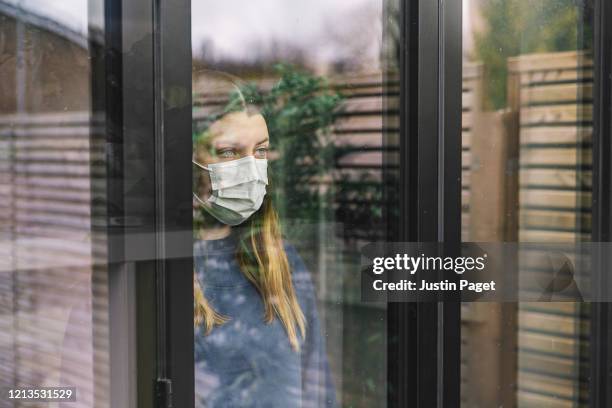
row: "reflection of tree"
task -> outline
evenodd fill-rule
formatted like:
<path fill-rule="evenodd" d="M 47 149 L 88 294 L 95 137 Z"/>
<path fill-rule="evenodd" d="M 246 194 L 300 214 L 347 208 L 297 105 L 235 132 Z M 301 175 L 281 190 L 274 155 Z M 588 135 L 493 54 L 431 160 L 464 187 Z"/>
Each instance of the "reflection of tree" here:
<path fill-rule="evenodd" d="M 401 8 L 399 0 L 386 0 L 383 4 L 384 9 L 383 12 L 383 41 L 381 49 L 381 58 L 386 68 L 386 72 L 396 72 L 399 68 L 400 54 L 399 56 L 400 49 L 401 25 L 400 27 Z"/>
<path fill-rule="evenodd" d="M 579 12 L 574 0 L 485 0 L 481 13 L 487 25 L 482 32 L 474 34 L 475 40 L 475 59 L 482 61 L 485 68 L 487 77 L 486 86 L 486 103 L 493 108 L 499 108 L 504 106 L 506 101 L 507 57 L 536 52 L 548 52 L 574 50 L 578 48 L 578 42 Z M 589 36 L 588 32 L 583 34 Z"/>
<path fill-rule="evenodd" d="M 324 79 L 281 65 L 275 67 L 281 77 L 269 91 L 263 92 L 253 84 L 246 86 L 243 92 L 246 98 L 259 106 L 267 122 L 273 149 L 278 152 L 278 158 L 270 162 L 272 182 L 276 185 L 280 200 L 278 206 L 282 216 L 309 222 L 317 222 L 323 213 L 330 215 L 329 197 L 333 186 L 324 188 L 322 183 L 331 175 L 334 164 L 334 147 L 330 140 L 330 127 L 335 120 L 335 114 L 339 107 L 342 99 L 340 95 L 332 90 Z"/>

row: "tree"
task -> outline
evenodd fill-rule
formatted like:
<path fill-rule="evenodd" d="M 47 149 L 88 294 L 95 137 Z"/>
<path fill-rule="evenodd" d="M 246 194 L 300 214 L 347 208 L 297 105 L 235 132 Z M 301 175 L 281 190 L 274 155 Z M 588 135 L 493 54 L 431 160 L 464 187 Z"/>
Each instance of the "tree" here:
<path fill-rule="evenodd" d="M 486 0 L 481 10 L 487 27 L 481 32 L 475 33 L 475 59 L 483 63 L 486 77 L 485 86 L 485 106 L 495 109 L 504 107 L 506 103 L 507 58 L 523 54 L 541 52 L 570 51 L 578 49 L 579 40 L 580 14 L 573 0 Z M 588 26 L 582 34 L 588 37 Z"/>

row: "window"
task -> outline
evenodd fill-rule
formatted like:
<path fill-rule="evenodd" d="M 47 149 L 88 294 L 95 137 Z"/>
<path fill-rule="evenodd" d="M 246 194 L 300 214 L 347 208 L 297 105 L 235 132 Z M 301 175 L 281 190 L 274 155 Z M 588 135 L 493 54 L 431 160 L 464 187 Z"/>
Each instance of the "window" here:
<path fill-rule="evenodd" d="M 610 407 L 609 304 L 604 302 L 365 302 L 361 296 L 362 249 L 367 243 L 406 242 L 443 243 L 455 249 L 463 242 L 517 243 L 587 243 L 611 240 L 610 115 L 610 6 L 604 0 L 478 0 L 448 1 L 347 0 L 298 2 L 228 0 L 221 2 L 129 0 L 43 2 L 11 0 L 0 4 L 0 387 L 75 387 L 77 407 L 126 407 L 279 406 L 542 407 Z M 608 288 L 607 260 L 597 258 L 593 287 Z M 523 264 L 518 280 L 538 272 L 538 264 Z M 1 397 L 0 406 L 15 407 L 29 403 Z"/>

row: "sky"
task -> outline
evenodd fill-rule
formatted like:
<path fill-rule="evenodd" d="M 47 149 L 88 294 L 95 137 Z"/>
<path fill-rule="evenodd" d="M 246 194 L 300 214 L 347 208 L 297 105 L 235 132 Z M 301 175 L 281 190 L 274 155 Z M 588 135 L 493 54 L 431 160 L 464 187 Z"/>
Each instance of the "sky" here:
<path fill-rule="evenodd" d="M 192 0 L 192 48 L 195 55 L 199 54 L 203 43 L 207 41 L 213 45 L 214 54 L 218 57 L 241 59 L 248 59 L 258 52 L 257 48 L 269 46 L 275 42 L 289 44 L 306 52 L 311 60 L 316 63 L 326 63 L 333 59 L 340 53 L 348 53 L 366 58 L 378 58 L 382 33 L 382 0 L 317 0 L 299 1 L 277 0 L 226 0 L 222 1 Z"/>
<path fill-rule="evenodd" d="M 72 31 L 85 34 L 87 33 L 88 19 L 88 0 L 0 0 L 0 3 L 9 4 L 20 8 L 27 12 L 31 12 L 43 17 L 45 17 L 67 27 Z M 100 0 L 89 0 L 95 2 Z"/>

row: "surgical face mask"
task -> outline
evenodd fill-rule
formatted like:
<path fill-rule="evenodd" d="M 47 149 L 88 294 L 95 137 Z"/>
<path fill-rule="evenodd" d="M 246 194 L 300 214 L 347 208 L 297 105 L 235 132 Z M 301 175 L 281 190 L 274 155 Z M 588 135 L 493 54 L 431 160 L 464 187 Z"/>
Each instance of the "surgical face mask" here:
<path fill-rule="evenodd" d="M 194 161 L 193 164 L 199 168 L 209 172 L 212 189 L 212 193 L 208 199 L 204 200 L 194 191 L 193 196 L 204 208 L 207 212 L 223 223 L 232 226 L 240 225 L 261 207 L 266 191 L 266 185 L 268 184 L 266 159 L 255 159 L 252 155 L 239 159 L 225 162 L 210 164 L 206 167 Z M 194 176 L 194 182 L 199 181 Z"/>

